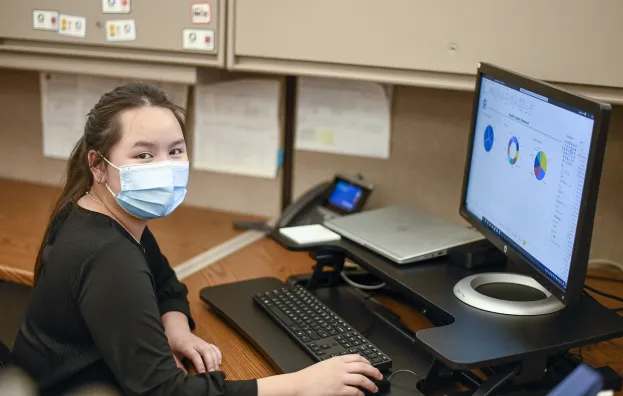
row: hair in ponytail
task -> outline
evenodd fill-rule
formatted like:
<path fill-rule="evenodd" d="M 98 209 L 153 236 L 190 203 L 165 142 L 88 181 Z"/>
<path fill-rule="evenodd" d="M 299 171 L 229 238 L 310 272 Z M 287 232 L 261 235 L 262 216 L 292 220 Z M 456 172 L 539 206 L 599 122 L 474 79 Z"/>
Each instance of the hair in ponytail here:
<path fill-rule="evenodd" d="M 54 241 L 57 226 L 69 206 L 80 198 L 89 190 L 93 183 L 93 176 L 90 169 L 100 165 L 102 160 L 98 155 L 91 164 L 88 157 L 90 151 L 96 151 L 107 157 L 111 148 L 119 141 L 122 132 L 119 117 L 124 111 L 149 106 L 155 106 L 170 109 L 174 114 L 185 134 L 184 110 L 171 102 L 160 88 L 152 84 L 140 83 L 130 83 L 121 86 L 110 92 L 104 94 L 88 114 L 82 138 L 76 143 L 66 167 L 65 185 L 61 194 L 53 208 L 47 228 L 36 258 L 34 280 L 36 284 L 40 275 L 43 264 L 43 254 L 45 246 Z"/>

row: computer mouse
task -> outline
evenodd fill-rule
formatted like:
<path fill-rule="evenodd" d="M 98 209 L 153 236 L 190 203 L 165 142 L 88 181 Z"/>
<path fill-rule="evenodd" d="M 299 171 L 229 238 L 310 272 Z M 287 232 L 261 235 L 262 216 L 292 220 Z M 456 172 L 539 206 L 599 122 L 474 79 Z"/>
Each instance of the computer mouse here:
<path fill-rule="evenodd" d="M 370 377 L 366 377 L 369 379 L 376 385 L 378 389 L 378 393 L 374 393 L 364 388 L 359 388 L 364 394 L 366 396 L 381 396 L 386 395 L 389 391 L 391 387 L 391 382 L 388 380 L 384 378 L 380 380 L 375 378 Z"/>

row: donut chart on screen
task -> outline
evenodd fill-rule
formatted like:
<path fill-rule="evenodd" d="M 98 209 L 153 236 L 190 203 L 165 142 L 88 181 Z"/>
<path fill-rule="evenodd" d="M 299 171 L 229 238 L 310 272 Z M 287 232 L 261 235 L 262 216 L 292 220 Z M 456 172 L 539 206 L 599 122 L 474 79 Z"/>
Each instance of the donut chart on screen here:
<path fill-rule="evenodd" d="M 545 177 L 547 170 L 547 159 L 546 155 L 543 151 L 539 151 L 541 152 L 538 152 L 535 158 L 534 165 L 534 172 L 535 176 L 539 181 L 543 179 Z"/>
<path fill-rule="evenodd" d="M 491 125 L 488 125 L 485 130 L 484 137 L 484 147 L 487 152 L 490 152 L 493 146 L 494 140 L 494 131 Z"/>
<path fill-rule="evenodd" d="M 508 159 L 510 164 L 513 165 L 517 162 L 519 153 L 519 143 L 517 137 L 513 136 L 509 141 L 507 151 Z"/>

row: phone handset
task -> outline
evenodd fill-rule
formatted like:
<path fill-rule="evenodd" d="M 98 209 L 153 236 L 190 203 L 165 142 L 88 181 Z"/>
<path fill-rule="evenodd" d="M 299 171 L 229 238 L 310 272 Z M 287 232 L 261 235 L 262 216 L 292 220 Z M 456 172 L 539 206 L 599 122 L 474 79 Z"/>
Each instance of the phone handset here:
<path fill-rule="evenodd" d="M 332 182 L 322 182 L 306 192 L 294 202 L 287 207 L 279 218 L 276 224 L 276 228 L 281 228 L 289 226 L 298 215 L 314 208 L 322 203 L 323 198 L 325 198 L 333 184 Z"/>

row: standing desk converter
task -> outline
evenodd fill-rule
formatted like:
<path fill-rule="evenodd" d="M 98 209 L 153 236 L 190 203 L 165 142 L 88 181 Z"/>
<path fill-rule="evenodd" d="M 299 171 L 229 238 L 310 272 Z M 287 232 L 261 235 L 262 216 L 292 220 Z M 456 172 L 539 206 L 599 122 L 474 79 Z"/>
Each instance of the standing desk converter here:
<path fill-rule="evenodd" d="M 408 336 L 386 339 L 385 343 L 397 343 L 394 353 L 376 340 L 370 339 L 395 360 L 393 369 L 412 368 L 420 374 L 436 361 L 452 369 L 464 371 L 492 367 L 511 367 L 516 384 L 538 381 L 543 376 L 549 359 L 574 348 L 623 336 L 623 318 L 587 295 L 583 295 L 577 306 L 554 314 L 530 317 L 517 317 L 490 313 L 467 306 L 453 295 L 453 286 L 461 279 L 473 273 L 453 265 L 443 258 L 416 264 L 399 266 L 348 240 L 314 245 L 297 245 L 276 233 L 271 236 L 288 250 L 309 251 L 316 254 L 316 272 L 321 272 L 326 265 L 335 269 L 324 274 L 338 273 L 340 263 L 346 257 L 383 281 L 407 300 L 433 313 L 440 326 L 415 332 L 411 344 Z M 263 278 L 234 285 L 224 285 L 202 290 L 201 298 L 243 333 L 283 372 L 295 371 L 313 363 L 298 346 L 290 345 L 288 337 L 259 310 L 253 308 L 251 298 L 254 293 L 283 285 L 274 278 Z M 339 298 L 345 299 L 336 305 L 342 308 L 335 311 L 354 327 L 358 329 L 357 315 L 349 316 L 348 311 L 357 311 L 357 300 L 349 301 L 342 292 Z M 413 379 L 406 375 L 395 377 L 399 385 L 393 384 L 391 394 L 419 394 L 412 387 Z M 334 309 L 338 291 L 331 292 L 331 288 L 318 288 L 315 292 L 322 301 Z M 288 345 L 281 353 L 273 346 L 282 342 Z M 333 305 L 328 303 L 333 298 Z"/>
<path fill-rule="evenodd" d="M 531 361 L 535 358 L 547 356 L 575 348 L 623 336 L 623 317 L 605 307 L 588 295 L 583 295 L 578 305 L 549 315 L 520 317 L 490 313 L 466 305 L 454 296 L 453 287 L 460 280 L 474 273 L 451 264 L 445 257 L 409 265 L 398 265 L 346 239 L 322 245 L 297 245 L 275 232 L 273 238 L 287 249 L 333 252 L 342 254 L 398 291 L 406 297 L 434 311 L 447 325 L 421 330 L 416 333 L 417 340 L 434 356 L 453 369 L 467 370 L 519 361 Z"/>

